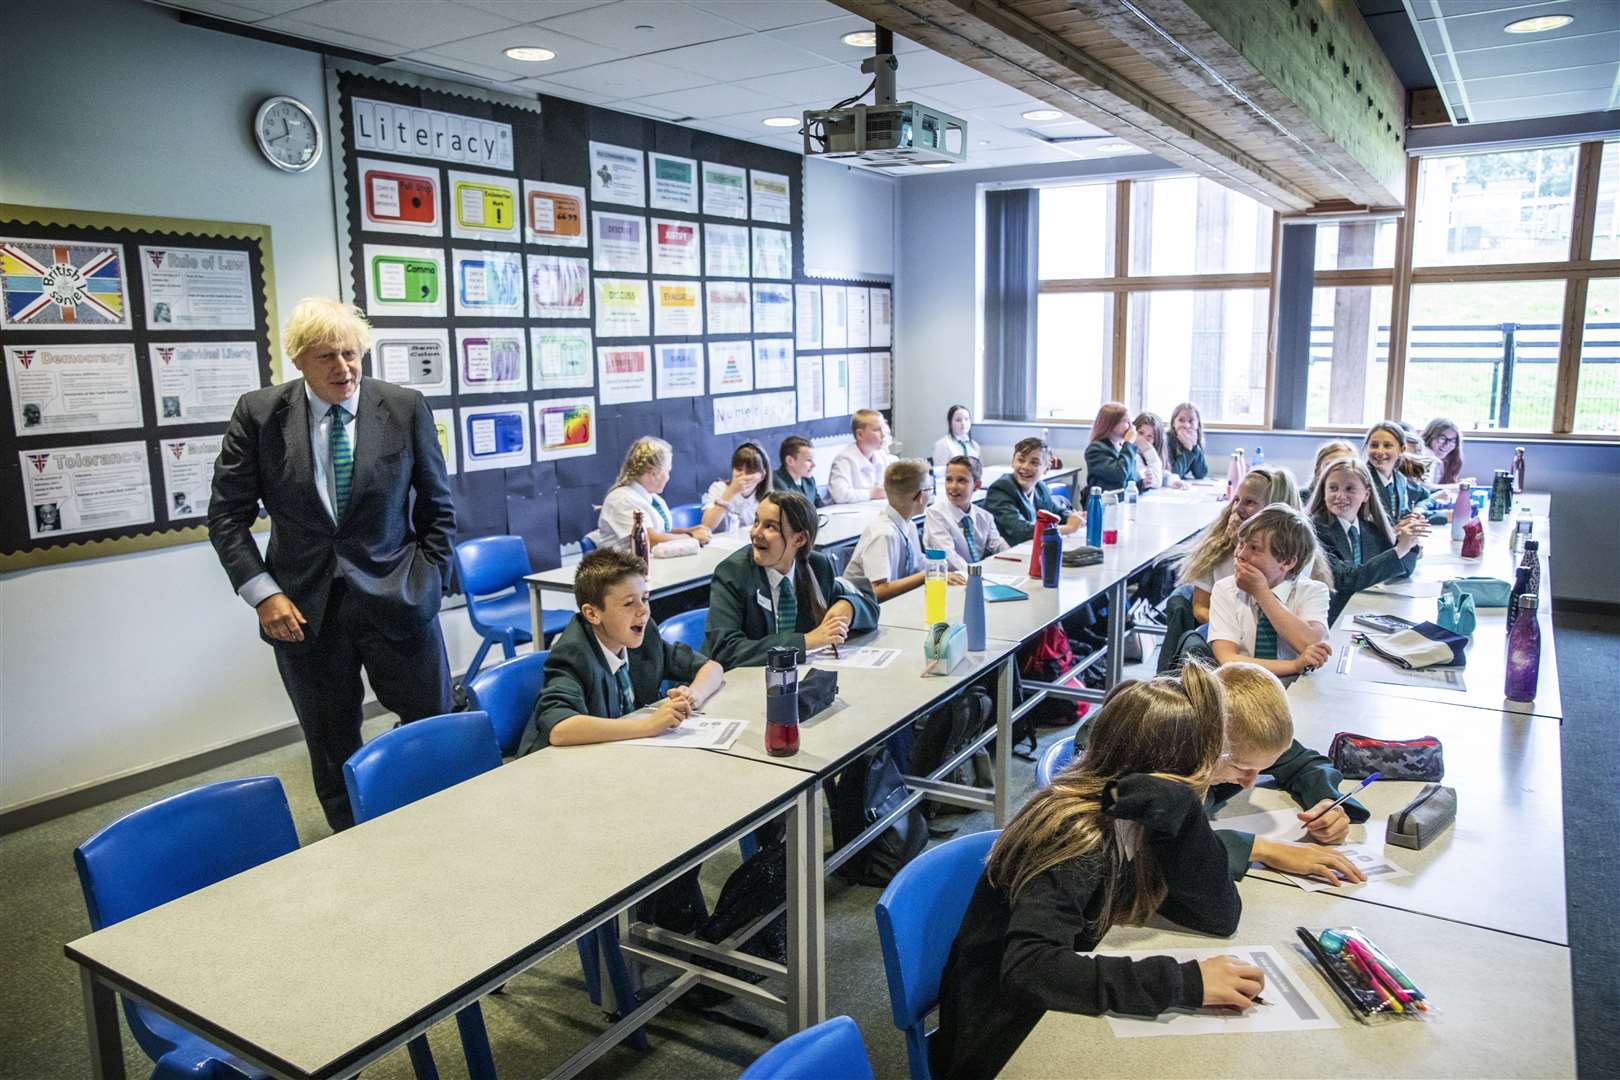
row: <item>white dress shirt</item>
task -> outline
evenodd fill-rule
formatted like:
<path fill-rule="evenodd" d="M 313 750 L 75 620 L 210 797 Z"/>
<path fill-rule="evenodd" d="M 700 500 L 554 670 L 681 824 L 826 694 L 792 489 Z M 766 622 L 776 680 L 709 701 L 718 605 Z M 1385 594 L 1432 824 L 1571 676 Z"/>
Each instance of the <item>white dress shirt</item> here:
<path fill-rule="evenodd" d="M 952 457 L 963 455 L 982 460 L 979 443 L 972 439 L 959 440 L 948 434 L 939 438 L 934 445 L 932 455 L 932 464 L 937 467 L 944 467 Z"/>
<path fill-rule="evenodd" d="M 660 495 L 651 493 L 636 480 L 611 489 L 605 498 L 599 516 L 598 532 L 604 545 L 626 540 L 633 534 L 635 513 L 638 509 L 643 515 L 643 524 L 650 531 L 671 532 L 672 524 L 667 505 Z"/>
<path fill-rule="evenodd" d="M 725 515 L 712 531 L 735 531 L 750 529 L 757 515 L 758 497 L 764 493 L 758 490 L 752 495 L 739 494 L 729 501 L 723 497 L 728 481 L 715 480 L 704 495 L 703 502 L 704 507 L 719 505 L 725 507 Z"/>
<path fill-rule="evenodd" d="M 943 496 L 930 505 L 926 511 L 924 525 L 924 547 L 945 551 L 949 569 L 964 573 L 968 564 L 966 545 L 961 524 L 964 517 L 970 516 L 977 562 L 988 556 L 1007 549 L 1009 545 L 1000 534 L 990 513 L 981 506 L 971 506 L 966 512 Z"/>
<path fill-rule="evenodd" d="M 885 469 L 895 459 L 882 449 L 877 449 L 869 460 L 853 442 L 844 446 L 834 458 L 829 474 L 829 496 L 834 503 L 856 503 L 872 499 L 872 490 L 882 484 Z"/>
<path fill-rule="evenodd" d="M 875 596 L 874 582 L 892 581 L 924 570 L 924 555 L 914 524 L 896 512 L 892 506 L 885 504 L 881 512 L 866 525 L 843 575 L 844 579 L 867 594 Z M 908 551 L 910 566 L 907 570 Z"/>
<path fill-rule="evenodd" d="M 1235 576 L 1227 576 L 1216 582 L 1210 602 L 1209 641 L 1226 640 L 1237 646 L 1240 655 L 1253 658 L 1261 609 L 1254 598 L 1237 587 Z M 1285 608 L 1306 623 L 1316 623 L 1326 630 L 1331 593 L 1330 586 L 1303 574 L 1280 583 L 1271 590 Z M 1278 629 L 1277 659 L 1294 659 L 1298 654 Z"/>

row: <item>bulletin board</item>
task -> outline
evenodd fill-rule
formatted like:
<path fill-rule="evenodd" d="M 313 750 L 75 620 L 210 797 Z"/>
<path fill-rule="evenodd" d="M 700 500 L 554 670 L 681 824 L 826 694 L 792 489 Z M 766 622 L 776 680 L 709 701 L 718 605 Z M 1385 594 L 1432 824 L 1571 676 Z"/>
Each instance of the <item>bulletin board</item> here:
<path fill-rule="evenodd" d="M 421 390 L 435 413 L 458 514 L 458 539 L 506 533 L 524 537 L 535 569 L 559 566 L 562 549 L 591 531 L 628 446 L 643 435 L 661 436 L 676 449 L 672 478 L 663 495 L 671 505 L 698 501 L 712 480 L 729 477 L 729 458 L 740 441 L 757 441 L 773 464 L 781 438 L 847 433 L 852 410 L 891 405 L 892 303 L 886 282 L 812 280 L 804 272 L 802 159 L 796 154 L 564 99 L 519 100 L 333 60 L 329 66 L 329 113 L 348 244 L 346 287 L 376 328 L 366 373 Z"/>
<path fill-rule="evenodd" d="M 266 226 L 0 204 L 0 400 L 0 572 L 204 540 L 214 460 L 238 397 L 278 379 L 271 230 Z"/>

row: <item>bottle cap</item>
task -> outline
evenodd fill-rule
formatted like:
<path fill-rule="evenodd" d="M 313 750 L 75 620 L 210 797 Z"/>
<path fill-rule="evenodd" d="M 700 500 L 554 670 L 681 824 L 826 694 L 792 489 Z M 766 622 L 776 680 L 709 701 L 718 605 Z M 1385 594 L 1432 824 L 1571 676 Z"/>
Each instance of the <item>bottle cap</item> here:
<path fill-rule="evenodd" d="M 1519 607 L 1522 612 L 1527 609 L 1534 610 L 1538 607 L 1538 596 L 1534 593 L 1526 593 L 1521 595 L 1519 602 Z"/>
<path fill-rule="evenodd" d="M 942 561 L 946 559 L 946 555 L 945 551 L 938 549 L 925 548 L 924 551 L 925 558 L 929 560 Z"/>
<path fill-rule="evenodd" d="M 777 646 L 767 650 L 767 668 L 773 670 L 782 670 L 796 666 L 796 658 L 797 650 L 791 647 Z"/>
<path fill-rule="evenodd" d="M 970 563 L 967 567 L 966 575 L 970 578 L 981 577 L 983 573 L 983 568 L 981 563 Z"/>

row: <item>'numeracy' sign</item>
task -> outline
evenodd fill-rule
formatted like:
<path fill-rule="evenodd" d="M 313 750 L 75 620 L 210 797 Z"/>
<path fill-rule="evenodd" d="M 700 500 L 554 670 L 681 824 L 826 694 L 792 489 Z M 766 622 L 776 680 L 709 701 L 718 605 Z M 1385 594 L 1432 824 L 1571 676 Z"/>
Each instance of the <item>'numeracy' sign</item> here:
<path fill-rule="evenodd" d="M 480 165 L 509 170 L 513 168 L 512 129 L 508 124 L 354 97 L 352 101 L 352 125 L 355 149 L 453 162 Z"/>

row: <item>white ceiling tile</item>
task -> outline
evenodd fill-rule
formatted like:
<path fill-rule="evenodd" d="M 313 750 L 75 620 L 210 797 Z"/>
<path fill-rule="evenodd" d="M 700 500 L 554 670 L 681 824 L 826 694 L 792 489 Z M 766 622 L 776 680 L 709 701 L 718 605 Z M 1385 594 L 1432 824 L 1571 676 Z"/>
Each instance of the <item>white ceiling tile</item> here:
<path fill-rule="evenodd" d="M 1024 105 L 1002 106 L 982 108 L 973 111 L 976 115 L 1000 125 L 1016 129 L 1027 128 L 1044 129 L 1053 125 L 1070 124 L 1077 122 L 1076 118 L 1066 113 L 1053 120 L 1037 121 L 1024 119 L 1022 113 L 1029 111 L 1058 108 L 1042 102 L 1034 102 Z"/>
<path fill-rule="evenodd" d="M 348 33 L 306 22 L 292 16 L 283 15 L 262 20 L 254 25 L 315 42 L 391 57 L 407 51 L 400 43 L 381 40 L 363 35 Z"/>
<path fill-rule="evenodd" d="M 595 94 L 542 79 L 526 78 L 509 83 L 506 88 L 510 90 L 524 90 L 553 96 L 592 105 L 605 105 L 616 99 L 607 95 Z"/>
<path fill-rule="evenodd" d="M 683 119 L 682 114 L 669 110 L 648 106 L 632 101 L 617 101 L 608 106 L 616 111 L 668 122 L 676 123 Z"/>
<path fill-rule="evenodd" d="M 440 77 L 445 77 L 445 72 L 469 75 L 488 82 L 509 83 L 516 80 L 517 76 L 505 69 L 489 67 L 456 57 L 447 56 L 431 51 L 415 51 L 404 55 L 400 60 L 440 69 L 435 73 Z"/>
<path fill-rule="evenodd" d="M 966 81 L 928 87 L 928 96 L 959 112 L 999 106 L 1023 104 L 1031 99 L 1022 91 L 986 76 Z"/>
<path fill-rule="evenodd" d="M 1064 122 L 1043 124 L 1039 126 L 1040 133 L 1053 138 L 1082 136 L 1113 137 L 1106 130 L 1084 121 L 1071 120 Z M 1024 126 L 1030 126 L 1026 120 Z"/>
<path fill-rule="evenodd" d="M 663 66 L 647 59 L 634 57 L 546 76 L 551 81 L 593 93 L 610 95 L 614 99 L 639 98 L 707 84 L 714 80 L 703 76 Z"/>
<path fill-rule="evenodd" d="M 520 25 L 435 46 L 431 51 L 439 55 L 509 72 L 508 78 L 545 78 L 554 73 L 606 62 L 620 57 L 616 52 L 535 25 Z M 549 49 L 558 54 L 554 60 L 539 63 L 519 61 L 506 57 L 502 50 L 515 46 L 537 46 Z"/>
<path fill-rule="evenodd" d="M 445 0 L 324 0 L 318 4 L 297 10 L 296 17 L 301 22 L 345 33 L 394 42 L 413 50 L 427 49 L 442 43 L 510 26 L 510 20 Z"/>
<path fill-rule="evenodd" d="M 768 137 L 773 131 L 790 129 L 774 129 L 766 127 L 762 122 L 768 117 L 791 114 L 789 110 L 777 109 L 767 109 L 724 115 L 710 119 L 714 122 L 725 125 L 745 133 L 752 139 L 757 133 L 759 137 Z"/>
<path fill-rule="evenodd" d="M 276 12 L 266 12 L 224 0 L 167 0 L 163 6 L 243 23 L 254 23 Z"/>
<path fill-rule="evenodd" d="M 838 18 L 768 31 L 769 36 L 837 62 L 858 64 L 873 51 L 869 48 L 857 48 L 842 43 L 841 36 L 856 31 L 871 30 L 873 23 L 852 14 Z M 896 38 L 896 53 L 902 52 L 901 39 Z M 913 50 L 917 45 L 908 42 Z"/>
<path fill-rule="evenodd" d="M 658 53 L 655 58 L 659 63 L 711 76 L 718 74 L 731 82 L 825 66 L 825 59 L 814 54 L 785 44 L 762 34 L 752 34 L 745 37 L 705 43 Z"/>
<path fill-rule="evenodd" d="M 618 3 L 584 10 L 547 20 L 542 24 L 572 36 L 633 56 L 748 34 L 748 27 L 674 0 L 622 0 Z M 638 26 L 652 27 L 647 30 L 637 30 Z"/>
<path fill-rule="evenodd" d="M 748 91 L 729 84 L 714 84 L 707 86 L 643 97 L 624 102 L 625 106 L 637 104 L 670 111 L 679 117 L 706 118 L 736 113 L 740 109 L 775 109 L 782 115 L 797 115 L 797 110 L 788 102 Z"/>
<path fill-rule="evenodd" d="M 612 2 L 612 0 L 458 0 L 465 6 L 475 8 L 510 19 L 515 22 L 533 22 Z"/>
<path fill-rule="evenodd" d="M 271 16 L 287 14 L 297 9 L 311 6 L 320 0 L 234 0 L 230 4 L 220 3 L 216 6 L 229 6 L 245 8 L 257 13 L 255 17 L 260 19 Z M 197 10 L 204 10 L 217 5 L 209 0 L 163 0 L 167 3 L 179 3 L 183 6 Z"/>
<path fill-rule="evenodd" d="M 845 14 L 844 10 L 825 0 L 700 0 L 692 0 L 693 5 L 756 30 L 769 30 L 839 17 Z"/>
<path fill-rule="evenodd" d="M 903 99 L 905 88 L 923 88 L 984 78 L 976 70 L 947 57 L 927 50 L 923 50 L 898 56 L 897 85 Z"/>
<path fill-rule="evenodd" d="M 811 107 L 822 107 L 859 92 L 869 84 L 870 77 L 842 66 L 829 64 L 823 66 L 784 74 L 735 80 L 735 84 L 749 90 Z"/>

